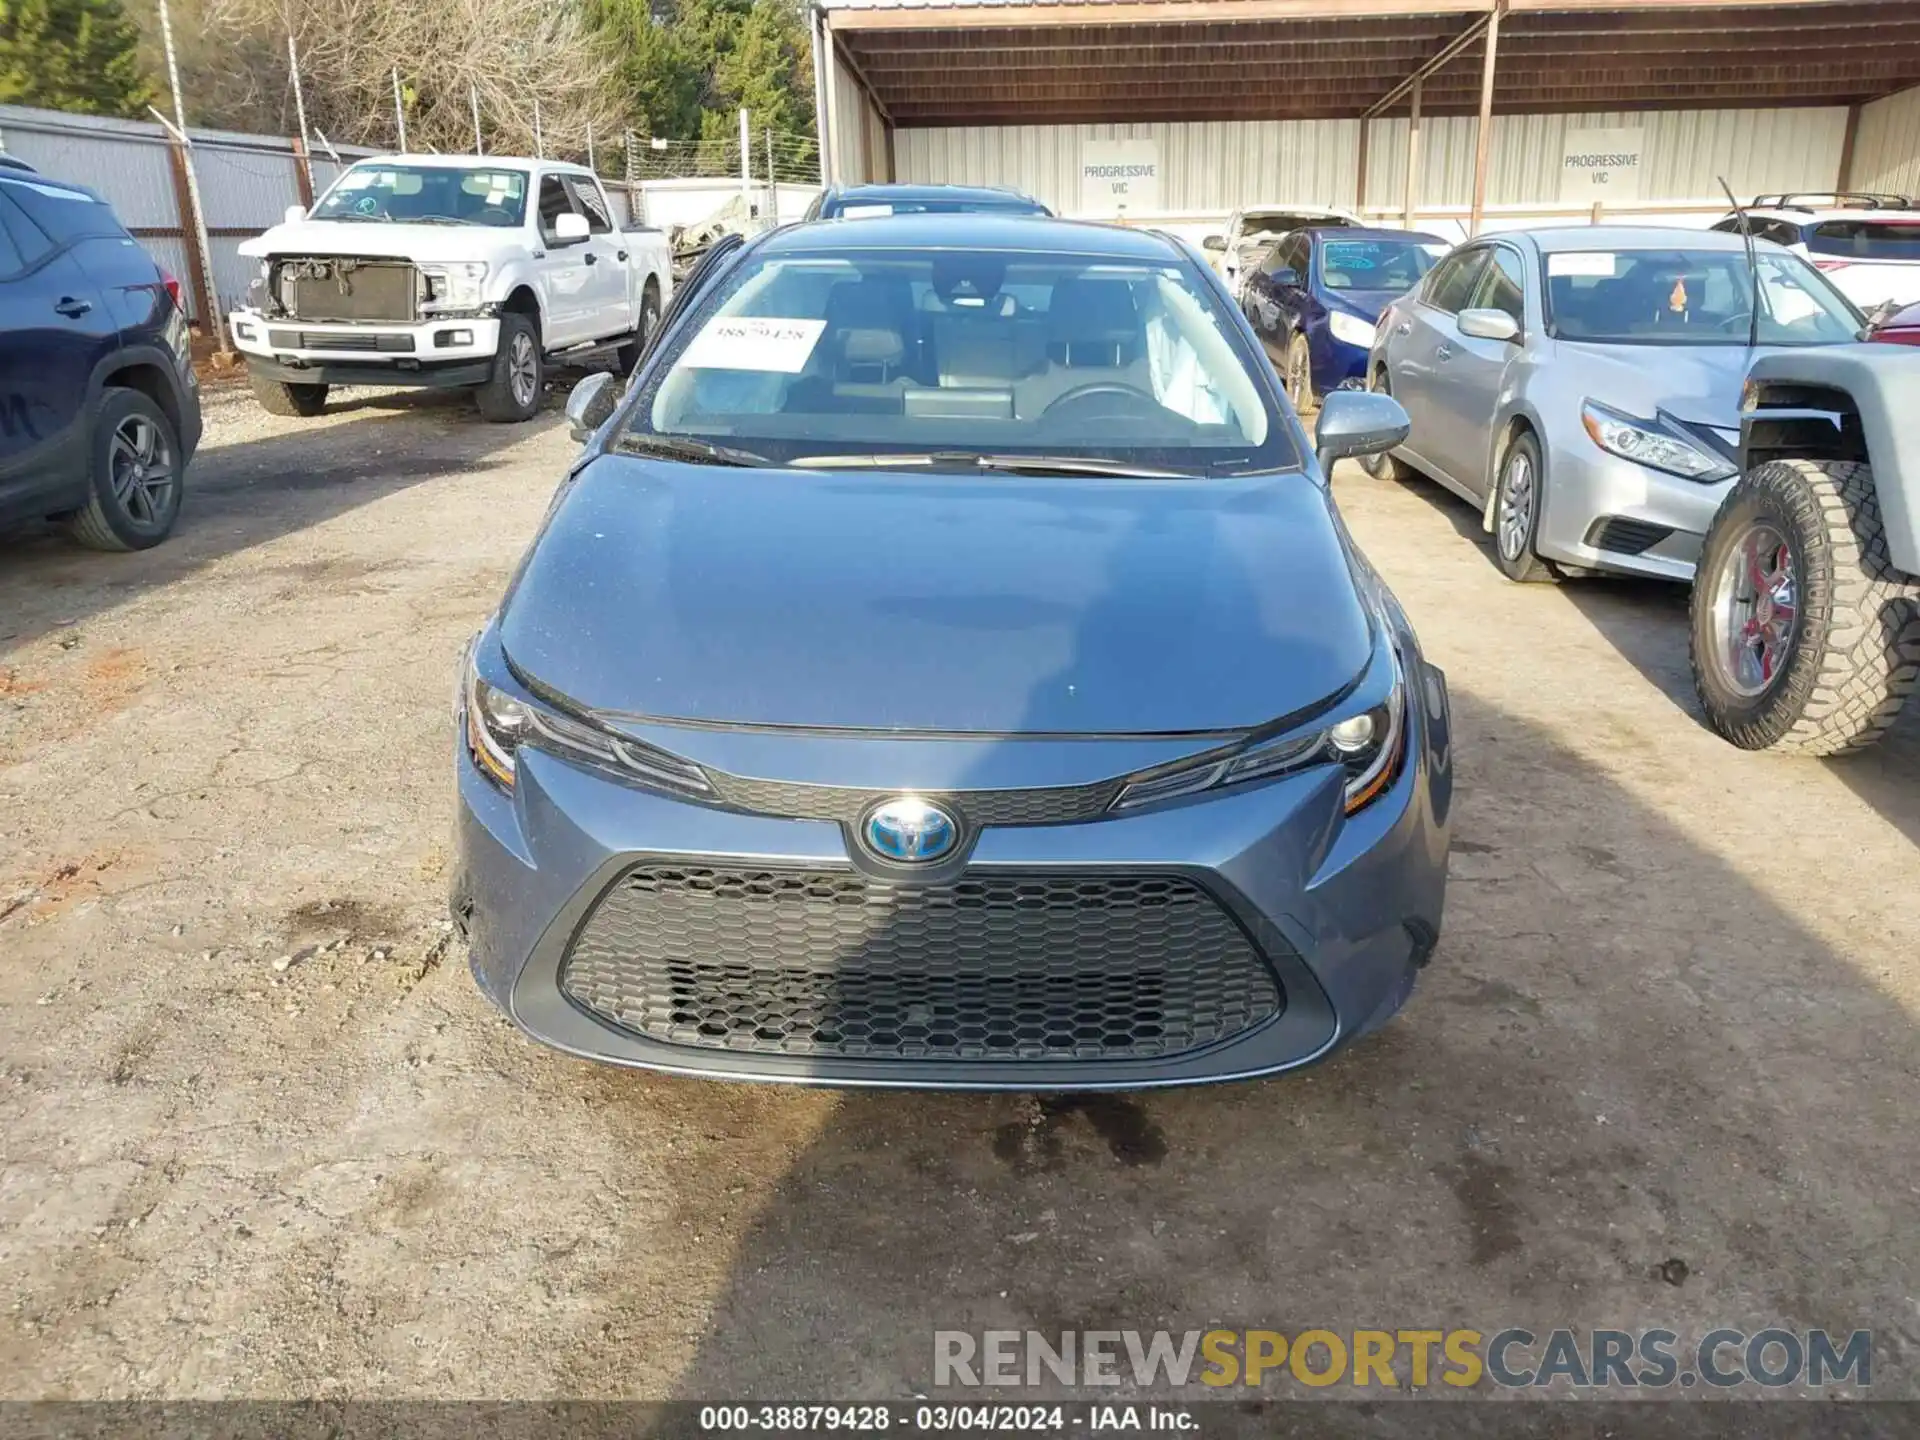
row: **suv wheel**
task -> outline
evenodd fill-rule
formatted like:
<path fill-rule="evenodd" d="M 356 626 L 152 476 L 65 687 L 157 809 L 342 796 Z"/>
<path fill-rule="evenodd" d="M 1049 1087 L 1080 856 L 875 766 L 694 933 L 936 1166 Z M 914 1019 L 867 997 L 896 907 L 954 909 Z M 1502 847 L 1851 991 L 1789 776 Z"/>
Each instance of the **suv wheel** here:
<path fill-rule="evenodd" d="M 283 383 L 256 376 L 250 376 L 250 385 L 257 402 L 268 413 L 280 416 L 312 418 L 323 413 L 329 391 L 328 385 L 315 383 Z"/>
<path fill-rule="evenodd" d="M 493 423 L 517 423 L 531 418 L 539 408 L 543 383 L 543 359 L 536 327 L 527 315 L 511 311 L 501 314 L 498 350 L 490 377 L 475 393 L 482 418 Z"/>
<path fill-rule="evenodd" d="M 1920 677 L 1920 584 L 1892 568 L 1870 467 L 1861 463 L 1782 460 L 1761 464 L 1735 484 L 1708 530 L 1692 591 L 1690 650 L 1695 687 L 1711 727 L 1735 745 L 1818 757 L 1869 747 L 1891 726 Z"/>
<path fill-rule="evenodd" d="M 87 504 L 65 520 L 67 531 L 79 543 L 97 550 L 126 551 L 150 548 L 164 540 L 174 527 L 181 506 L 183 469 L 176 429 L 160 406 L 143 392 L 117 387 L 106 389 L 96 413 L 91 441 L 91 494 Z"/>

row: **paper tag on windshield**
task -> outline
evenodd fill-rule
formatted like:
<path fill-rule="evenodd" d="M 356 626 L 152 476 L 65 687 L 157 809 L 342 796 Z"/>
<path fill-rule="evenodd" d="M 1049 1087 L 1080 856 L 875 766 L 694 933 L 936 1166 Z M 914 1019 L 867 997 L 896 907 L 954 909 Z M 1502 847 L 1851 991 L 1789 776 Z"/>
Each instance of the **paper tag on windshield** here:
<path fill-rule="evenodd" d="M 839 212 L 840 218 L 869 218 L 893 215 L 893 207 L 889 204 L 855 204 L 843 207 Z"/>
<path fill-rule="evenodd" d="M 826 320 L 765 317 L 729 317 L 710 320 L 685 350 L 680 363 L 689 367 L 789 373 L 801 372 L 825 329 Z"/>
<path fill-rule="evenodd" d="M 339 178 L 336 188 L 341 191 L 353 191 L 367 188 L 372 185 L 375 178 L 373 172 L 359 171 L 349 171 Z"/>
<path fill-rule="evenodd" d="M 1613 277 L 1616 267 L 1616 255 L 1610 252 L 1555 252 L 1547 256 L 1549 276 L 1584 277 Z"/>

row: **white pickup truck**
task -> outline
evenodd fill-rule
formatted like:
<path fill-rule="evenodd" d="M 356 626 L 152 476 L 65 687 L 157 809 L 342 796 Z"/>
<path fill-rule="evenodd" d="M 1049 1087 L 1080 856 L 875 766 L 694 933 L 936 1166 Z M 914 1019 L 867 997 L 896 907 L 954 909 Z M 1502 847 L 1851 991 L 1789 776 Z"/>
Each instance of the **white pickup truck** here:
<path fill-rule="evenodd" d="M 671 296 L 670 248 L 664 233 L 644 227 L 621 228 L 598 180 L 583 166 L 528 158 L 404 155 L 366 159 L 345 170 L 308 213 L 293 207 L 284 222 L 239 248 L 260 265 L 243 307 L 229 315 L 229 334 L 245 357 L 255 397 L 272 414 L 311 416 L 322 412 L 331 385 L 367 385 L 473 388 L 483 418 L 500 422 L 525 421 L 539 408 L 546 364 L 611 355 L 629 373 Z"/>

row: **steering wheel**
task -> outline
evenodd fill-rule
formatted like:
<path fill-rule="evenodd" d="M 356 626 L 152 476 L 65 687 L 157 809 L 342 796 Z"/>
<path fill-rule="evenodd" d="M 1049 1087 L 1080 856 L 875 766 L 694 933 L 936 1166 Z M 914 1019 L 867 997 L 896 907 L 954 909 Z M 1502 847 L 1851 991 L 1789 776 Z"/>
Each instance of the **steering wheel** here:
<path fill-rule="evenodd" d="M 1714 328 L 1720 331 L 1728 333 L 1745 333 L 1749 330 L 1750 322 L 1748 314 L 1730 314 L 1717 322 Z"/>
<path fill-rule="evenodd" d="M 1137 414 L 1132 407 L 1142 402 L 1156 409 L 1162 408 L 1153 395 L 1134 386 L 1116 381 L 1102 380 L 1085 383 L 1064 392 L 1052 400 L 1041 414 L 1044 419 L 1057 418 L 1055 414 L 1072 406 L 1097 414 L 1106 413 Z M 1088 406 L 1084 402 L 1102 399 L 1114 399 L 1128 402 L 1124 409 L 1108 406 Z"/>

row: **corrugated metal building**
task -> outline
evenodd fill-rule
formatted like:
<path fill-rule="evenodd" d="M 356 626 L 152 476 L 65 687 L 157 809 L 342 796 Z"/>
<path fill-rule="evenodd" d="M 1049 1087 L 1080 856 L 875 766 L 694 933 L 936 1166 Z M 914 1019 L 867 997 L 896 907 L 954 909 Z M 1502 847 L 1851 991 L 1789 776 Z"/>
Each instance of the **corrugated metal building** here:
<path fill-rule="evenodd" d="M 1124 213 L 1128 221 L 1200 221 L 1264 200 L 1356 207 L 1398 224 L 1412 194 L 1417 224 L 1457 232 L 1591 212 L 1563 200 L 1562 172 L 1571 135 L 1639 131 L 1640 166 L 1635 198 L 1608 204 L 1607 214 L 1698 223 L 1725 213 L 1721 178 L 1738 193 L 1847 188 L 1920 190 L 1920 88 L 1920 31 L 1920 5 L 1903 0 L 1193 0 L 822 0 L 815 45 L 832 60 L 822 98 L 831 178 L 1013 184 L 1068 214 L 1114 213 L 1088 204 L 1082 167 L 1089 150 L 1128 140 L 1149 142 L 1161 171 L 1154 208 Z M 1408 185 L 1410 131 L 1418 124 L 1414 187 Z"/>

